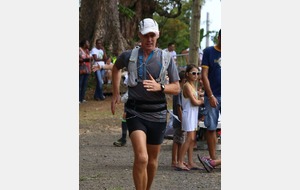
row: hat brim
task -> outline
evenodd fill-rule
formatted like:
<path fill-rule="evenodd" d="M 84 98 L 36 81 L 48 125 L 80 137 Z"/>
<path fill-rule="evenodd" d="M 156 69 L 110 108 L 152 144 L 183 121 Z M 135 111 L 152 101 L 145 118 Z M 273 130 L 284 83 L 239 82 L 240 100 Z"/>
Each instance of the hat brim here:
<path fill-rule="evenodd" d="M 144 35 L 150 33 L 156 33 L 154 34 L 159 35 L 159 30 L 158 32 L 157 28 L 151 27 L 152 28 L 147 28 L 141 31 L 140 31 L 142 35 Z"/>

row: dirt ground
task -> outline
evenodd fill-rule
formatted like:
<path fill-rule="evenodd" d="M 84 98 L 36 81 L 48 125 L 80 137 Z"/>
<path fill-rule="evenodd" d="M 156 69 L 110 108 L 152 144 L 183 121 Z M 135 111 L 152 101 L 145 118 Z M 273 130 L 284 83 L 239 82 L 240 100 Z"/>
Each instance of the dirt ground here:
<path fill-rule="evenodd" d="M 88 98 L 86 102 L 79 105 L 80 112 L 79 131 L 79 169 L 80 173 L 79 178 L 79 190 L 135 190 L 132 175 L 133 155 L 131 141 L 127 136 L 127 144 L 123 147 L 114 147 L 113 142 L 121 137 L 121 120 L 123 108 L 123 104 L 119 104 L 115 115 L 111 115 L 110 107 L 111 97 L 109 96 L 103 101 L 96 101 Z M 209 190 L 221 190 L 221 167 L 217 167 L 212 173 L 208 173 L 204 170 L 192 171 L 175 171 L 171 166 L 171 158 L 172 140 L 165 139 L 162 145 L 159 161 L 159 165 L 157 173 L 152 186 L 152 190 L 174 190 L 179 189 L 190 190 L 194 189 Z M 201 168 L 202 166 L 197 158 L 197 154 L 208 156 L 208 150 L 194 150 L 194 160 Z M 221 151 L 217 151 L 217 155 L 221 158 Z"/>

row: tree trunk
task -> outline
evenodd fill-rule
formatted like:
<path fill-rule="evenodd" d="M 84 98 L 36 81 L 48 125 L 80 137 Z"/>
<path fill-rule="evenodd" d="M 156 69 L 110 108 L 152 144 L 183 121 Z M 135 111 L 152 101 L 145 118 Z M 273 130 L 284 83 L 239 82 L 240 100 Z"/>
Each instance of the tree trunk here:
<path fill-rule="evenodd" d="M 117 6 L 118 0 L 106 0 L 106 6 L 107 8 L 105 13 L 105 17 L 101 17 L 106 19 L 101 19 L 103 23 L 104 22 L 106 21 L 105 26 L 106 30 L 105 40 L 104 40 L 106 45 L 107 44 L 109 49 L 114 55 L 118 55 L 128 48 L 128 44 L 127 44 L 126 40 L 121 33 L 118 8 Z"/>
<path fill-rule="evenodd" d="M 95 3 L 97 3 L 97 0 L 81 0 L 81 3 L 79 17 L 79 41 L 83 40 L 84 39 L 91 40 L 93 33 L 95 20 L 94 22 L 95 17 L 96 19 L 96 14 Z"/>
<path fill-rule="evenodd" d="M 97 39 L 101 39 L 102 42 L 106 49 L 114 55 L 119 55 L 128 46 L 120 31 L 119 15 L 117 6 L 118 0 L 82 0 L 81 2 L 79 30 L 79 36 L 80 40 L 84 39 L 88 39 L 90 42 L 92 47 L 94 46 Z"/>
<path fill-rule="evenodd" d="M 120 4 L 125 7 L 131 10 L 134 10 L 135 15 L 131 18 L 124 14 L 120 12 L 120 18 L 121 32 L 125 39 L 127 39 L 127 43 L 132 47 L 133 47 L 135 42 L 138 41 L 138 35 L 137 37 L 138 31 L 138 23 L 144 18 L 152 18 L 155 11 L 156 3 L 154 0 L 120 0 Z"/>
<path fill-rule="evenodd" d="M 129 9 L 134 9 L 135 11 L 135 16 L 134 14 L 131 18 L 121 12 L 119 12 L 120 26 L 120 30 L 124 38 L 127 39 L 127 44 L 131 47 L 133 46 L 135 37 L 137 40 L 137 34 L 136 36 L 138 29 L 139 15 L 140 15 L 142 11 L 142 7 L 141 2 L 140 0 L 120 0 L 120 4 L 125 7 Z"/>
<path fill-rule="evenodd" d="M 193 0 L 192 15 L 191 26 L 190 37 L 189 56 L 189 64 L 192 64 L 199 65 L 199 53 L 198 54 L 200 43 L 200 26 L 201 8 L 201 0 Z"/>

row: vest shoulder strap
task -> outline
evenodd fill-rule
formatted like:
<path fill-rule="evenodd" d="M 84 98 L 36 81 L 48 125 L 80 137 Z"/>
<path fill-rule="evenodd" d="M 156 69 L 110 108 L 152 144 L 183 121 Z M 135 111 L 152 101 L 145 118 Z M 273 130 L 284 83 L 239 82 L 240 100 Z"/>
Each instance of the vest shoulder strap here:
<path fill-rule="evenodd" d="M 129 61 L 135 62 L 136 63 L 138 55 L 139 48 L 136 48 L 132 49 L 131 55 Z"/>
<path fill-rule="evenodd" d="M 169 65 L 171 57 L 170 53 L 164 50 L 162 50 L 162 67 L 159 78 L 162 84 L 166 83 L 165 82 L 165 80 L 167 73 L 167 71 L 166 71 Z"/>
<path fill-rule="evenodd" d="M 133 48 L 129 60 L 129 64 L 128 68 L 129 72 L 129 76 L 128 85 L 131 86 L 135 86 L 137 83 L 137 63 L 139 48 Z M 170 53 L 164 50 L 161 50 L 162 56 L 162 65 L 159 77 L 156 81 L 162 84 L 164 84 L 167 73 L 167 69 L 169 65 L 171 57 Z"/>
<path fill-rule="evenodd" d="M 128 86 L 133 87 L 137 85 L 137 81 L 138 77 L 137 72 L 137 60 L 138 56 L 139 48 L 133 48 L 129 59 L 128 70 Z"/>

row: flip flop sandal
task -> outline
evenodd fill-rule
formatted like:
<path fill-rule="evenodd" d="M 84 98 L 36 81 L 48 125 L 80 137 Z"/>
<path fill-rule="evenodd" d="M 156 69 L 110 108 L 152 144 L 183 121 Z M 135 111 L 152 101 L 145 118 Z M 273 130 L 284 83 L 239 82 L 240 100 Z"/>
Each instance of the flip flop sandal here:
<path fill-rule="evenodd" d="M 187 168 L 183 168 L 175 166 L 175 170 L 178 171 L 189 171 L 189 169 Z"/>
<path fill-rule="evenodd" d="M 205 170 L 203 168 L 197 167 L 191 167 L 193 168 L 189 168 L 189 170 Z"/>
<path fill-rule="evenodd" d="M 212 168 L 208 168 L 210 167 L 208 166 L 204 163 L 198 153 L 197 155 L 198 159 L 200 162 L 204 167 L 207 172 L 211 172 Z"/>

